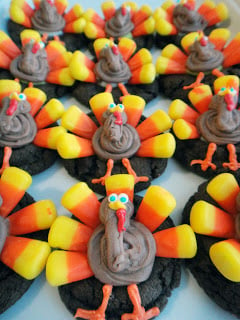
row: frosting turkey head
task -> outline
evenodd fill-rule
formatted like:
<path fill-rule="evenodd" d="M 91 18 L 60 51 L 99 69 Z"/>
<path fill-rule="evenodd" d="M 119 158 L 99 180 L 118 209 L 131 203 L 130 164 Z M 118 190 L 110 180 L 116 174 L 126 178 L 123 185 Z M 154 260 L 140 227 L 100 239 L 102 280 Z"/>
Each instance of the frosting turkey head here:
<path fill-rule="evenodd" d="M 99 61 L 96 63 L 94 71 L 98 80 L 99 81 L 103 81 L 107 83 L 114 83 L 127 82 L 131 77 L 131 72 L 128 65 L 124 60 L 122 55 L 119 50 L 117 46 L 113 44 L 112 46 L 106 45 L 100 52 L 99 57 Z"/>
<path fill-rule="evenodd" d="M 121 104 L 117 104 L 111 103 L 108 108 L 108 109 L 103 115 L 102 122 L 103 120 L 103 131 L 110 141 L 115 142 L 120 141 L 122 136 L 123 126 L 127 121 L 127 117 L 125 112 L 124 111 L 124 106 Z"/>
<path fill-rule="evenodd" d="M 224 100 L 227 106 L 227 110 L 231 111 L 235 109 L 237 105 L 238 101 L 239 89 L 239 81 L 237 77 L 233 76 L 229 77 L 225 76 L 226 77 L 221 77 L 216 80 L 214 84 L 214 90 L 216 94 L 224 98 Z"/>
<path fill-rule="evenodd" d="M 10 70 L 14 77 L 25 81 L 36 82 L 44 82 L 49 71 L 49 67 L 47 59 L 47 55 L 43 41 L 36 41 L 32 39 L 22 47 L 22 54 L 20 55 L 12 61 L 10 66 Z"/>
<path fill-rule="evenodd" d="M 27 144 L 33 141 L 37 131 L 36 123 L 30 113 L 31 107 L 28 101 L 26 100 L 26 96 L 22 93 L 19 94 L 14 92 L 8 97 L 3 98 L 2 103 L 2 107 L 0 113 L 0 146 L 19 147 Z"/>

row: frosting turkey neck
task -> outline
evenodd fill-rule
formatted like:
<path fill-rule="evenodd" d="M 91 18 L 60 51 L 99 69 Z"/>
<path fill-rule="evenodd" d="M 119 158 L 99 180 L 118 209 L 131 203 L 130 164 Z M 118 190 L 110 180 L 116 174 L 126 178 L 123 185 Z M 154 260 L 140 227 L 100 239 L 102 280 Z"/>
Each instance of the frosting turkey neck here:
<path fill-rule="evenodd" d="M 65 26 L 65 21 L 63 17 L 58 13 L 56 8 L 54 4 L 50 1 L 46 0 L 42 0 L 40 3 L 39 9 L 35 11 L 35 12 L 31 20 L 34 29 L 45 32 L 58 32 L 62 30 Z"/>
<path fill-rule="evenodd" d="M 100 83 L 102 81 L 108 83 L 116 83 L 127 82 L 131 77 L 131 72 L 128 65 L 127 64 L 123 59 L 122 54 L 118 51 L 118 47 L 116 46 L 110 47 L 112 46 L 107 46 L 101 50 L 99 57 L 99 61 L 96 63 L 94 71 L 97 79 Z"/>
<path fill-rule="evenodd" d="M 207 72 L 211 71 L 216 68 L 220 67 L 222 63 L 224 58 L 222 53 L 220 51 L 216 50 L 215 49 L 213 44 L 207 40 L 202 44 L 202 40 L 198 40 L 193 43 L 189 49 L 190 51 L 186 64 L 188 70 L 192 72 Z"/>
<path fill-rule="evenodd" d="M 15 148 L 21 147 L 32 142 L 36 134 L 37 130 L 36 124 L 33 118 L 30 113 L 29 113 L 31 109 L 30 105 L 26 100 L 17 102 L 17 106 L 16 110 L 12 113 L 8 114 L 9 108 L 11 104 L 11 100 L 9 97 L 5 97 L 2 101 L 2 107 L 0 113 L 0 146 L 2 147 L 7 146 Z"/>
<path fill-rule="evenodd" d="M 49 71 L 49 67 L 47 59 L 47 54 L 44 48 L 40 48 L 38 44 L 31 41 L 24 46 L 22 50 L 23 54 L 19 56 L 12 61 L 10 66 L 10 70 L 14 77 L 28 82 L 43 82 L 46 78 Z"/>
<path fill-rule="evenodd" d="M 100 221 L 103 223 L 97 227 L 92 235 L 88 244 L 88 258 L 90 266 L 94 273 L 95 277 L 102 282 L 117 286 L 126 285 L 133 283 L 138 283 L 147 280 L 152 270 L 155 257 L 156 247 L 154 239 L 150 231 L 142 224 L 131 219 L 134 209 L 133 205 L 129 200 L 126 206 L 126 213 L 124 226 L 127 230 L 119 233 L 118 228 L 118 223 L 116 211 L 109 208 L 108 198 L 105 198 L 102 202 L 100 208 Z"/>
<path fill-rule="evenodd" d="M 205 29 L 207 25 L 207 21 L 196 11 L 188 8 L 184 5 L 180 4 L 174 8 L 173 13 L 173 22 L 179 32 L 186 33 L 192 32 Z"/>
<path fill-rule="evenodd" d="M 235 144 L 240 142 L 240 110 L 234 109 L 231 111 L 228 110 L 226 101 L 225 96 L 214 95 L 209 106 L 209 110 L 200 115 L 196 123 L 198 129 L 202 136 L 206 141 L 215 143 L 219 145 L 228 144 Z"/>
<path fill-rule="evenodd" d="M 126 7 L 122 7 L 118 9 L 117 9 L 114 16 L 106 22 L 105 26 L 105 30 L 107 37 L 111 37 L 116 38 L 125 36 L 133 30 L 134 26 L 131 20 L 131 16 L 129 11 L 128 11 Z"/>
<path fill-rule="evenodd" d="M 127 117 L 125 112 L 122 112 L 121 115 L 122 124 L 118 124 L 118 116 L 108 110 L 103 113 L 102 120 L 103 125 L 97 129 L 94 135 L 92 140 L 93 148 L 97 156 L 105 160 L 111 159 L 116 160 L 120 160 L 124 158 L 129 158 L 136 153 L 140 146 L 140 141 L 139 136 L 135 128 L 125 122 L 127 122 Z"/>

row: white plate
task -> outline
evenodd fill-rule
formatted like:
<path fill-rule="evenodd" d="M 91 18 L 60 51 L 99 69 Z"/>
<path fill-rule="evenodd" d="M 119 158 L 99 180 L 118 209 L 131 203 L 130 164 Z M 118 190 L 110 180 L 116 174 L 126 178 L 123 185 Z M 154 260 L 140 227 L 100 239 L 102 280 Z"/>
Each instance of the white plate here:
<path fill-rule="evenodd" d="M 224 311 L 208 298 L 192 276 L 187 270 L 182 270 L 181 286 L 173 291 L 168 303 L 157 319 L 161 320 L 216 320 L 231 320 L 236 318 L 229 313 Z M 12 307 L 0 316 L 0 320 L 72 320 L 73 318 L 61 301 L 57 288 L 50 287 L 46 282 L 44 272 L 33 284 L 24 296 Z M 171 216 L 177 225 L 180 222 L 181 214 L 185 204 L 191 195 L 196 191 L 199 184 L 205 180 L 185 170 L 177 164 L 175 160 L 170 158 L 167 169 L 164 174 L 153 182 L 154 185 L 160 185 L 172 193 L 175 197 L 178 205 Z M 61 206 L 60 201 L 62 194 L 71 186 L 77 182 L 77 180 L 69 176 L 59 163 L 57 163 L 45 172 L 33 177 L 33 183 L 28 191 L 37 200 L 50 198 L 55 202 L 59 215 L 67 214 L 65 209 Z M 240 30 L 238 29 L 240 13 L 240 0 L 228 0 L 224 2 L 228 5 L 232 19 L 231 30 L 233 35 Z M 149 115 L 158 108 L 167 110 L 170 100 L 159 97 L 147 105 L 144 115 Z M 1 14 L 0 27 L 5 30 L 8 17 L 8 8 L 11 0 L 0 2 L 0 10 Z M 75 0 L 69 0 L 69 8 L 74 4 L 79 2 L 86 9 L 88 4 L 100 13 L 100 1 L 92 0 L 86 3 Z M 136 0 L 139 5 L 147 3 L 154 8 L 159 7 L 163 1 L 149 0 Z M 66 108 L 73 104 L 78 103 L 72 98 L 64 99 L 64 103 Z M 159 50 L 153 50 L 154 58 L 158 57 Z M 118 7 L 123 1 L 115 1 Z M 29 4 L 31 0 L 27 0 Z"/>

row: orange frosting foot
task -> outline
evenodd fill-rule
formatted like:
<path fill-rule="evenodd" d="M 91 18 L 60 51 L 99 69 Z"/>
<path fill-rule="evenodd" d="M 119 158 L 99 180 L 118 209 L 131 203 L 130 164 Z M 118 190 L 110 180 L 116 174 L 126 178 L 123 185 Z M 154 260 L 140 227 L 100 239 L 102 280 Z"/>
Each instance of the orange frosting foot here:
<path fill-rule="evenodd" d="M 127 313 L 122 315 L 121 320 L 147 320 L 159 315 L 160 311 L 158 307 L 154 307 L 150 309 L 146 312 L 143 306 L 142 308 L 141 301 L 141 297 L 140 297 L 137 285 L 133 284 L 128 286 L 127 290 L 128 290 L 129 297 L 131 300 L 133 304 L 134 308 L 133 307 L 133 312 L 128 314 Z"/>
<path fill-rule="evenodd" d="M 133 175 L 134 177 L 135 184 L 139 182 L 145 182 L 149 180 L 150 179 L 146 176 L 142 176 L 138 177 L 132 167 L 129 160 L 127 158 L 123 158 L 122 161 L 123 164 L 126 168 L 129 174 Z"/>
<path fill-rule="evenodd" d="M 200 164 L 201 166 L 202 171 L 206 171 L 210 166 L 213 170 L 216 170 L 216 165 L 212 163 L 212 157 L 217 148 L 215 143 L 210 143 L 208 147 L 207 154 L 206 153 L 206 158 L 203 160 L 198 159 L 196 160 L 192 160 L 191 162 L 191 166 L 195 164 Z"/>
<path fill-rule="evenodd" d="M 105 320 L 105 312 L 107 308 L 108 303 L 112 290 L 112 286 L 110 285 L 104 285 L 102 289 L 103 291 L 103 298 L 102 303 L 98 309 L 96 310 L 87 310 L 80 308 L 78 308 L 76 314 L 75 313 L 75 318 L 79 317 L 84 319 L 95 320 Z"/>
<path fill-rule="evenodd" d="M 10 164 L 9 163 L 12 152 L 12 149 L 9 147 L 5 147 L 4 149 L 4 153 L 3 162 L 2 166 L 0 170 L 0 175 L 2 174 L 4 170 L 10 166 Z"/>
<path fill-rule="evenodd" d="M 105 175 L 104 176 L 97 179 L 92 179 L 92 183 L 94 184 L 101 183 L 103 185 L 105 185 L 105 182 L 106 178 L 110 176 L 111 174 L 114 163 L 115 162 L 111 159 L 110 158 L 107 162 L 107 170 Z"/>
<path fill-rule="evenodd" d="M 228 143 L 227 148 L 229 152 L 229 162 L 227 163 L 228 162 L 223 163 L 223 167 L 225 168 L 229 168 L 230 170 L 235 171 L 239 169 L 240 167 L 240 163 L 237 161 L 236 150 L 235 146 L 233 144 L 229 144 Z"/>

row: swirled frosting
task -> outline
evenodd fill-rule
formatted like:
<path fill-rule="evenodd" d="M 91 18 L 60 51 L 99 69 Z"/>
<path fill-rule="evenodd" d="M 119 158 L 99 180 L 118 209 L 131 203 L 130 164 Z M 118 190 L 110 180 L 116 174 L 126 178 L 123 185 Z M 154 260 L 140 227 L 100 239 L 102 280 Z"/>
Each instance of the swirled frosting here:
<path fill-rule="evenodd" d="M 188 70 L 192 72 L 205 72 L 213 70 L 214 68 L 218 68 L 222 63 L 224 58 L 222 53 L 219 51 L 214 49 L 214 45 L 211 42 L 207 41 L 205 45 L 201 45 L 201 41 L 196 40 L 193 44 L 189 49 L 190 51 L 186 64 Z"/>
<path fill-rule="evenodd" d="M 152 270 L 156 251 L 156 247 L 154 239 L 150 231 L 142 224 L 131 219 L 134 209 L 133 205 L 129 200 L 126 206 L 126 218 L 124 226 L 127 230 L 120 233 L 118 232 L 116 211 L 109 208 L 107 198 L 105 198 L 101 204 L 100 209 L 100 219 L 102 224 L 97 227 L 92 235 L 88 245 L 88 260 L 96 278 L 100 280 L 101 282 L 119 286 L 124 285 L 128 285 L 134 283 L 138 283 L 147 280 Z"/>
<path fill-rule="evenodd" d="M 105 27 L 105 31 L 107 35 L 107 37 L 112 37 L 116 38 L 125 36 L 126 35 L 132 31 L 134 27 L 134 25 L 131 20 L 131 16 L 129 11 L 125 8 L 120 7 L 122 8 L 117 9 L 114 16 L 106 22 Z"/>
<path fill-rule="evenodd" d="M 36 134 L 37 130 L 36 124 L 33 118 L 30 113 L 29 113 L 31 109 L 30 105 L 26 100 L 22 101 L 18 101 L 17 108 L 13 114 L 9 115 L 7 113 L 10 103 L 10 97 L 5 97 L 2 101 L 2 107 L 0 113 L 0 146 L 2 147 L 7 146 L 17 148 L 25 145 L 32 142 Z"/>
<path fill-rule="evenodd" d="M 25 45 L 22 50 L 23 54 L 19 56 L 12 61 L 10 66 L 10 70 L 14 77 L 29 82 L 44 82 L 49 71 L 49 69 L 46 52 L 44 48 L 40 48 L 35 52 L 33 54 L 33 47 L 35 44 L 31 41 Z"/>
<path fill-rule="evenodd" d="M 65 21 L 63 17 L 58 13 L 56 8 L 55 5 L 46 0 L 42 0 L 40 3 L 40 6 L 38 10 L 37 9 L 31 19 L 32 23 L 34 29 L 41 31 L 48 32 L 57 32 L 62 30 L 65 26 Z"/>
<path fill-rule="evenodd" d="M 99 57 L 99 61 L 96 63 L 94 71 L 96 75 L 97 80 L 99 81 L 103 81 L 107 83 L 117 83 L 124 82 L 128 81 L 131 77 L 131 72 L 128 65 L 123 59 L 122 54 L 121 56 L 120 52 L 114 53 L 113 51 L 113 47 L 112 47 L 108 46 L 101 50 Z M 114 47 L 117 48 L 115 45 Z"/>
<path fill-rule="evenodd" d="M 123 123 L 120 125 L 115 123 L 116 119 L 115 115 L 108 110 L 103 114 L 102 120 L 103 126 L 97 129 L 93 137 L 92 142 L 95 153 L 102 159 L 108 159 L 119 160 L 123 158 L 128 158 L 132 156 L 136 153 L 140 146 L 140 140 L 137 132 L 134 127 L 126 123 L 127 121 L 127 117 L 125 112 L 122 112 L 122 117 Z"/>
<path fill-rule="evenodd" d="M 215 143 L 219 145 L 228 144 L 235 144 L 240 142 L 240 111 L 236 109 L 231 111 L 227 110 L 227 104 L 224 97 L 225 96 L 215 95 L 212 100 L 209 106 L 209 110 L 200 115 L 196 123 L 198 129 L 202 136 L 206 141 Z"/>
<path fill-rule="evenodd" d="M 173 22 L 179 32 L 186 33 L 192 32 L 205 29 L 207 25 L 207 22 L 197 11 L 188 9 L 186 6 L 179 4 L 174 8 L 173 13 Z"/>

